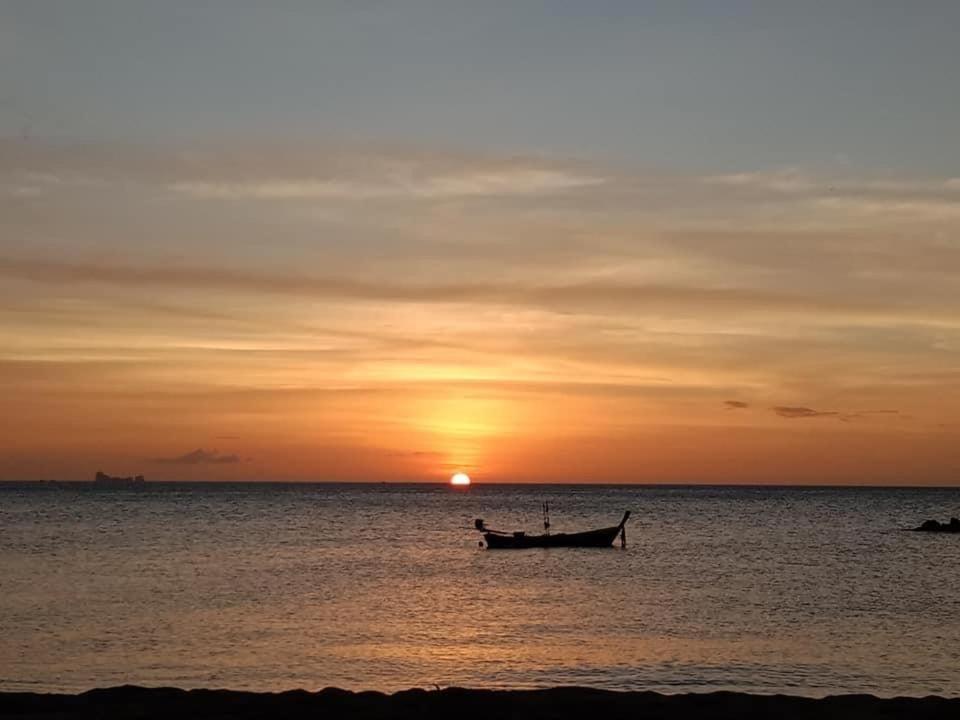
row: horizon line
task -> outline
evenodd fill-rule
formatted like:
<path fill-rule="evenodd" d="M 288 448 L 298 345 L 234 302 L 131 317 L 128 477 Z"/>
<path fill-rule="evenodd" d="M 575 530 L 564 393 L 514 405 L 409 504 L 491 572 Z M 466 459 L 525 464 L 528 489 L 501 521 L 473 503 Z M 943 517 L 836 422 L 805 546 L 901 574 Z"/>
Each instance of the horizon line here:
<path fill-rule="evenodd" d="M 767 488 L 816 489 L 931 489 L 960 490 L 960 484 L 945 485 L 933 484 L 812 483 L 741 483 L 719 482 L 599 482 L 579 481 L 575 482 L 555 481 L 475 481 L 469 486 L 458 486 L 456 492 L 468 492 L 473 487 L 512 487 L 541 486 L 564 487 L 640 487 L 663 488 L 688 488 L 695 487 L 763 489 Z M 145 480 L 143 484 L 134 487 L 170 485 L 347 485 L 368 486 L 429 486 L 452 487 L 449 481 L 433 480 L 393 480 L 389 481 L 363 480 L 275 480 Z M 66 485 L 96 487 L 109 490 L 126 489 L 124 485 L 104 488 L 89 480 L 23 479 L 18 480 L 0 479 L 0 485 Z"/>

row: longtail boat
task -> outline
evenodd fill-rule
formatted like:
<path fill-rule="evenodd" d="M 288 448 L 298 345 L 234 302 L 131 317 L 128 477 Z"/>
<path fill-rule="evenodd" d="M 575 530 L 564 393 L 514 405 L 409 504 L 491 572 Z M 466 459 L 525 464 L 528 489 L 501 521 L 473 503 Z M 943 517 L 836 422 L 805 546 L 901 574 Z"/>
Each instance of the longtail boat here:
<path fill-rule="evenodd" d="M 630 516 L 630 511 L 626 511 L 618 525 L 605 528 L 575 533 L 549 533 L 549 521 L 545 510 L 545 533 L 540 535 L 529 535 L 521 531 L 511 533 L 494 530 L 486 527 L 482 519 L 475 519 L 475 528 L 482 533 L 488 549 L 515 549 L 569 547 L 610 547 L 619 534 L 621 538 L 621 545 L 625 548 L 625 525 Z"/>

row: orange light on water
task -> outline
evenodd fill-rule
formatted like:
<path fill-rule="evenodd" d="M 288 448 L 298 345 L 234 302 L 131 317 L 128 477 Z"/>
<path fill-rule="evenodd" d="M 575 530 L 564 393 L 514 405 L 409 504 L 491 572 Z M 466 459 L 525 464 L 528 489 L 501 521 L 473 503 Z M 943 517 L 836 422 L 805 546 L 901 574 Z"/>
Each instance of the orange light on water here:
<path fill-rule="evenodd" d="M 458 472 L 452 476 L 450 480 L 450 484 L 456 486 L 468 486 L 472 483 L 468 475 L 464 473 Z"/>

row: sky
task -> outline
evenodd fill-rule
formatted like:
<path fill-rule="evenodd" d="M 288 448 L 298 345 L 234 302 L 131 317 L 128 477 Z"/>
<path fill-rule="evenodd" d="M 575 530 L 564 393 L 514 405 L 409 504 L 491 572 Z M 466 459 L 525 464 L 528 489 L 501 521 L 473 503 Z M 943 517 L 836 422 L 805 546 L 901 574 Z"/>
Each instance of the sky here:
<path fill-rule="evenodd" d="M 576 482 L 956 485 L 960 476 L 960 94 L 957 3 L 601 2 L 73 2 L 0 0 L 0 464 L 0 479 L 90 479 L 96 470 L 174 480 L 442 481 L 461 469 L 480 482 Z"/>

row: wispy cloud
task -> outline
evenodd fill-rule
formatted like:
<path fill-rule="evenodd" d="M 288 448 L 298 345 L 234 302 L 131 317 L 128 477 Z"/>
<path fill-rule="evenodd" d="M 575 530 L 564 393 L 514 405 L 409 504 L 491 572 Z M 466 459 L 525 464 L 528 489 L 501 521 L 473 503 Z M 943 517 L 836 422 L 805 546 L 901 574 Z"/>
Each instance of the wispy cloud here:
<path fill-rule="evenodd" d="M 900 199 L 892 198 L 886 199 L 870 197 L 824 197 L 817 200 L 818 204 L 826 209 L 837 210 L 864 217 L 916 219 L 933 221 L 960 219 L 960 196 L 954 199 L 948 198 L 926 198 Z"/>
<path fill-rule="evenodd" d="M 610 278 L 560 284 L 486 281 L 448 283 L 377 281 L 362 280 L 341 276 L 311 276 L 292 272 L 274 274 L 228 268 L 190 265 L 120 265 L 89 262 L 0 257 L 0 275 L 47 283 L 85 283 L 134 288 L 156 287 L 272 294 L 349 300 L 419 303 L 460 303 L 535 307 L 564 313 L 623 310 L 673 313 L 679 315 L 720 313 L 731 310 L 765 316 L 796 315 L 823 320 L 831 316 L 858 321 L 907 319 L 930 324 L 957 325 L 956 315 L 950 309 L 938 306 L 896 305 L 897 298 L 887 298 L 885 303 L 851 298 L 783 292 L 761 288 L 735 287 L 707 287 L 660 285 Z"/>
<path fill-rule="evenodd" d="M 822 212 L 839 213 L 861 219 L 876 217 L 892 219 L 942 221 L 960 218 L 960 178 L 937 179 L 924 178 L 902 179 L 816 175 L 793 167 L 763 172 L 747 172 L 704 177 L 705 184 L 728 188 L 733 191 L 743 191 L 770 200 L 770 196 L 779 196 L 784 201 L 806 203 Z"/>
<path fill-rule="evenodd" d="M 224 455 L 215 450 L 209 451 L 199 448 L 195 450 L 178 456 L 152 458 L 151 462 L 162 464 L 189 465 L 206 464 L 232 464 L 240 462 L 240 458 L 235 454 L 230 454 Z"/>
<path fill-rule="evenodd" d="M 809 176 L 795 168 L 787 168 L 769 172 L 746 172 L 709 176 L 705 177 L 704 181 L 709 184 L 733 187 L 745 187 L 787 193 L 809 192 L 822 186 L 813 181 Z"/>
<path fill-rule="evenodd" d="M 749 403 L 741 401 L 733 400 L 727 400 L 723 402 L 725 406 L 728 410 L 745 409 L 750 407 Z"/>
<path fill-rule="evenodd" d="M 388 457 L 417 458 L 430 458 L 443 457 L 442 453 L 434 451 L 414 451 L 392 450 L 385 453 Z"/>
<path fill-rule="evenodd" d="M 454 174 L 411 176 L 398 175 L 364 181 L 344 179 L 270 179 L 248 182 L 181 181 L 170 185 L 174 191 L 200 198 L 243 199 L 302 199 L 369 200 L 398 198 L 433 199 L 552 194 L 602 184 L 602 178 L 558 170 L 531 168 L 518 168 L 486 171 L 470 171 Z"/>
<path fill-rule="evenodd" d="M 466 154 L 443 154 L 407 149 L 366 149 L 300 145 L 275 145 L 268 147 L 206 147 L 184 151 L 126 147 L 122 151 L 110 146 L 59 144 L 32 144 L 26 147 L 0 139 L 0 179 L 5 179 L 10 188 L 27 188 L 37 192 L 83 187 L 137 186 L 166 188 L 178 194 L 199 199 L 320 200 L 343 201 L 389 199 L 431 199 L 551 195 L 604 184 L 608 179 L 571 162 L 547 161 L 533 157 L 499 158 Z"/>
<path fill-rule="evenodd" d="M 779 416 L 790 419 L 805 418 L 835 417 L 841 414 L 836 411 L 822 411 L 800 406 L 773 406 L 772 411 Z"/>
<path fill-rule="evenodd" d="M 782 168 L 777 170 L 736 173 L 704 177 L 704 181 L 710 184 L 732 187 L 752 188 L 790 194 L 833 193 L 851 195 L 886 195 L 955 194 L 960 192 L 960 179 L 955 178 L 939 179 L 922 178 L 910 179 L 900 179 L 860 177 L 842 177 L 809 173 L 797 168 Z"/>
<path fill-rule="evenodd" d="M 845 422 L 874 415 L 900 415 L 899 410 L 872 410 L 845 412 L 837 411 L 823 411 L 801 406 L 774 406 L 771 410 L 780 417 L 791 419 L 814 418 L 831 417 Z"/>

